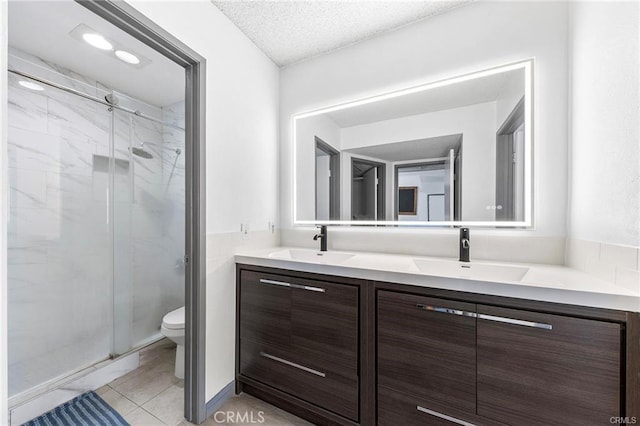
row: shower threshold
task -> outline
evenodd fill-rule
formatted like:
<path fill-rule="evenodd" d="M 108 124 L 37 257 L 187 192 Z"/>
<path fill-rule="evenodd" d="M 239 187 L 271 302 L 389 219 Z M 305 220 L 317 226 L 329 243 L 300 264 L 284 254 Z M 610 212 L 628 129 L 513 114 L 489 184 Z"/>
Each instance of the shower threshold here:
<path fill-rule="evenodd" d="M 158 334 L 125 353 L 117 356 L 112 355 L 89 366 L 67 375 L 53 379 L 14 396 L 9 399 L 9 426 L 20 425 L 64 403 L 85 392 L 97 389 L 139 367 L 139 351 L 163 338 L 162 334 Z"/>

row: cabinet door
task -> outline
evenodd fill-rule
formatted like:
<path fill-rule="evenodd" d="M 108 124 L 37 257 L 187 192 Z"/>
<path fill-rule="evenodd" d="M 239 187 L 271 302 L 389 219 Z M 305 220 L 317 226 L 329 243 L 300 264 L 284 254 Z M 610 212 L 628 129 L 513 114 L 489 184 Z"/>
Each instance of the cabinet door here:
<path fill-rule="evenodd" d="M 477 343 L 478 347 L 478 414 L 510 424 L 563 425 L 597 425 L 608 424 L 610 417 L 621 416 L 621 328 L 620 324 L 478 305 Z"/>
<path fill-rule="evenodd" d="M 476 407 L 476 330 L 475 305 L 466 303 L 380 290 L 378 294 L 377 318 L 378 368 L 378 385 L 413 396 L 418 397 L 425 407 L 440 412 L 446 412 L 451 410 L 475 413 Z"/>
<path fill-rule="evenodd" d="M 285 348 L 289 348 L 291 344 L 291 290 L 283 282 L 282 277 L 275 275 L 242 270 L 241 274 L 240 297 L 241 306 L 240 313 L 240 339 L 276 345 Z"/>
<path fill-rule="evenodd" d="M 292 289 L 292 348 L 301 359 L 308 359 L 324 368 L 350 375 L 357 376 L 358 356 L 358 288 L 353 286 L 316 281 L 296 280 L 297 286 Z"/>

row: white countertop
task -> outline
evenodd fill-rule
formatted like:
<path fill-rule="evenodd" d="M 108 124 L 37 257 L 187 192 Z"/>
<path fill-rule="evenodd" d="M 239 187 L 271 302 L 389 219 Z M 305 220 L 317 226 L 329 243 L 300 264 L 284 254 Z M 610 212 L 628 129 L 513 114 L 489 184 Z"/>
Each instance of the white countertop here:
<path fill-rule="evenodd" d="M 467 267 L 455 259 L 375 253 L 330 251 L 323 253 L 310 249 L 287 247 L 271 247 L 273 248 L 238 252 L 235 257 L 236 263 L 363 279 L 390 282 L 449 290 L 593 307 L 640 312 L 640 293 L 614 284 L 577 270 L 562 266 L 470 260 L 471 269 L 457 269 Z M 483 273 L 476 274 L 476 270 Z"/>

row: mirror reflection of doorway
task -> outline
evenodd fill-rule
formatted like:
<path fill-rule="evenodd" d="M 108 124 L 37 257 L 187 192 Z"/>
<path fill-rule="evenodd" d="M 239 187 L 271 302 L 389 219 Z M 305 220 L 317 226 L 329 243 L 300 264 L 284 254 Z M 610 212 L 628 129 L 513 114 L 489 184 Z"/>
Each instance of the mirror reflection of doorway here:
<path fill-rule="evenodd" d="M 524 221 L 524 137 L 525 133 L 524 120 L 524 98 L 522 98 L 497 132 L 496 141 L 496 210 L 495 219 L 499 221 Z"/>
<path fill-rule="evenodd" d="M 402 221 L 442 221 L 459 220 L 460 205 L 459 168 L 460 162 L 456 160 L 460 155 L 451 148 L 447 157 L 441 160 L 395 165 L 396 198 L 395 219 Z M 407 209 L 407 205 L 414 203 L 413 209 Z M 408 200 L 411 193 L 412 200 Z M 413 192 L 408 192 L 409 187 Z"/>
<path fill-rule="evenodd" d="M 385 220 L 385 164 L 368 160 L 352 157 L 352 162 L 351 166 L 352 174 L 351 197 L 351 215 L 353 220 Z"/>
<path fill-rule="evenodd" d="M 316 220 L 340 220 L 339 190 L 340 184 L 339 173 L 340 155 L 338 151 L 319 138 L 315 136 L 316 150 L 315 148 L 316 187 Z"/>

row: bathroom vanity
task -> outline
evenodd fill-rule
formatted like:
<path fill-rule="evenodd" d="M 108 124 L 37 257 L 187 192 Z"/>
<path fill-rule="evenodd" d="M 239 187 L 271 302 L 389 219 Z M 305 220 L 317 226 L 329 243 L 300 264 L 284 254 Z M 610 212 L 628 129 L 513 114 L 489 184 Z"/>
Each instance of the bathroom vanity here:
<path fill-rule="evenodd" d="M 640 295 L 565 267 L 474 262 L 462 271 L 460 262 L 431 258 L 361 253 L 317 252 L 312 250 L 279 248 L 237 255 L 237 392 L 246 392 L 318 424 L 370 425 L 467 424 L 479 425 L 518 424 L 608 424 L 611 418 L 640 415 Z"/>

